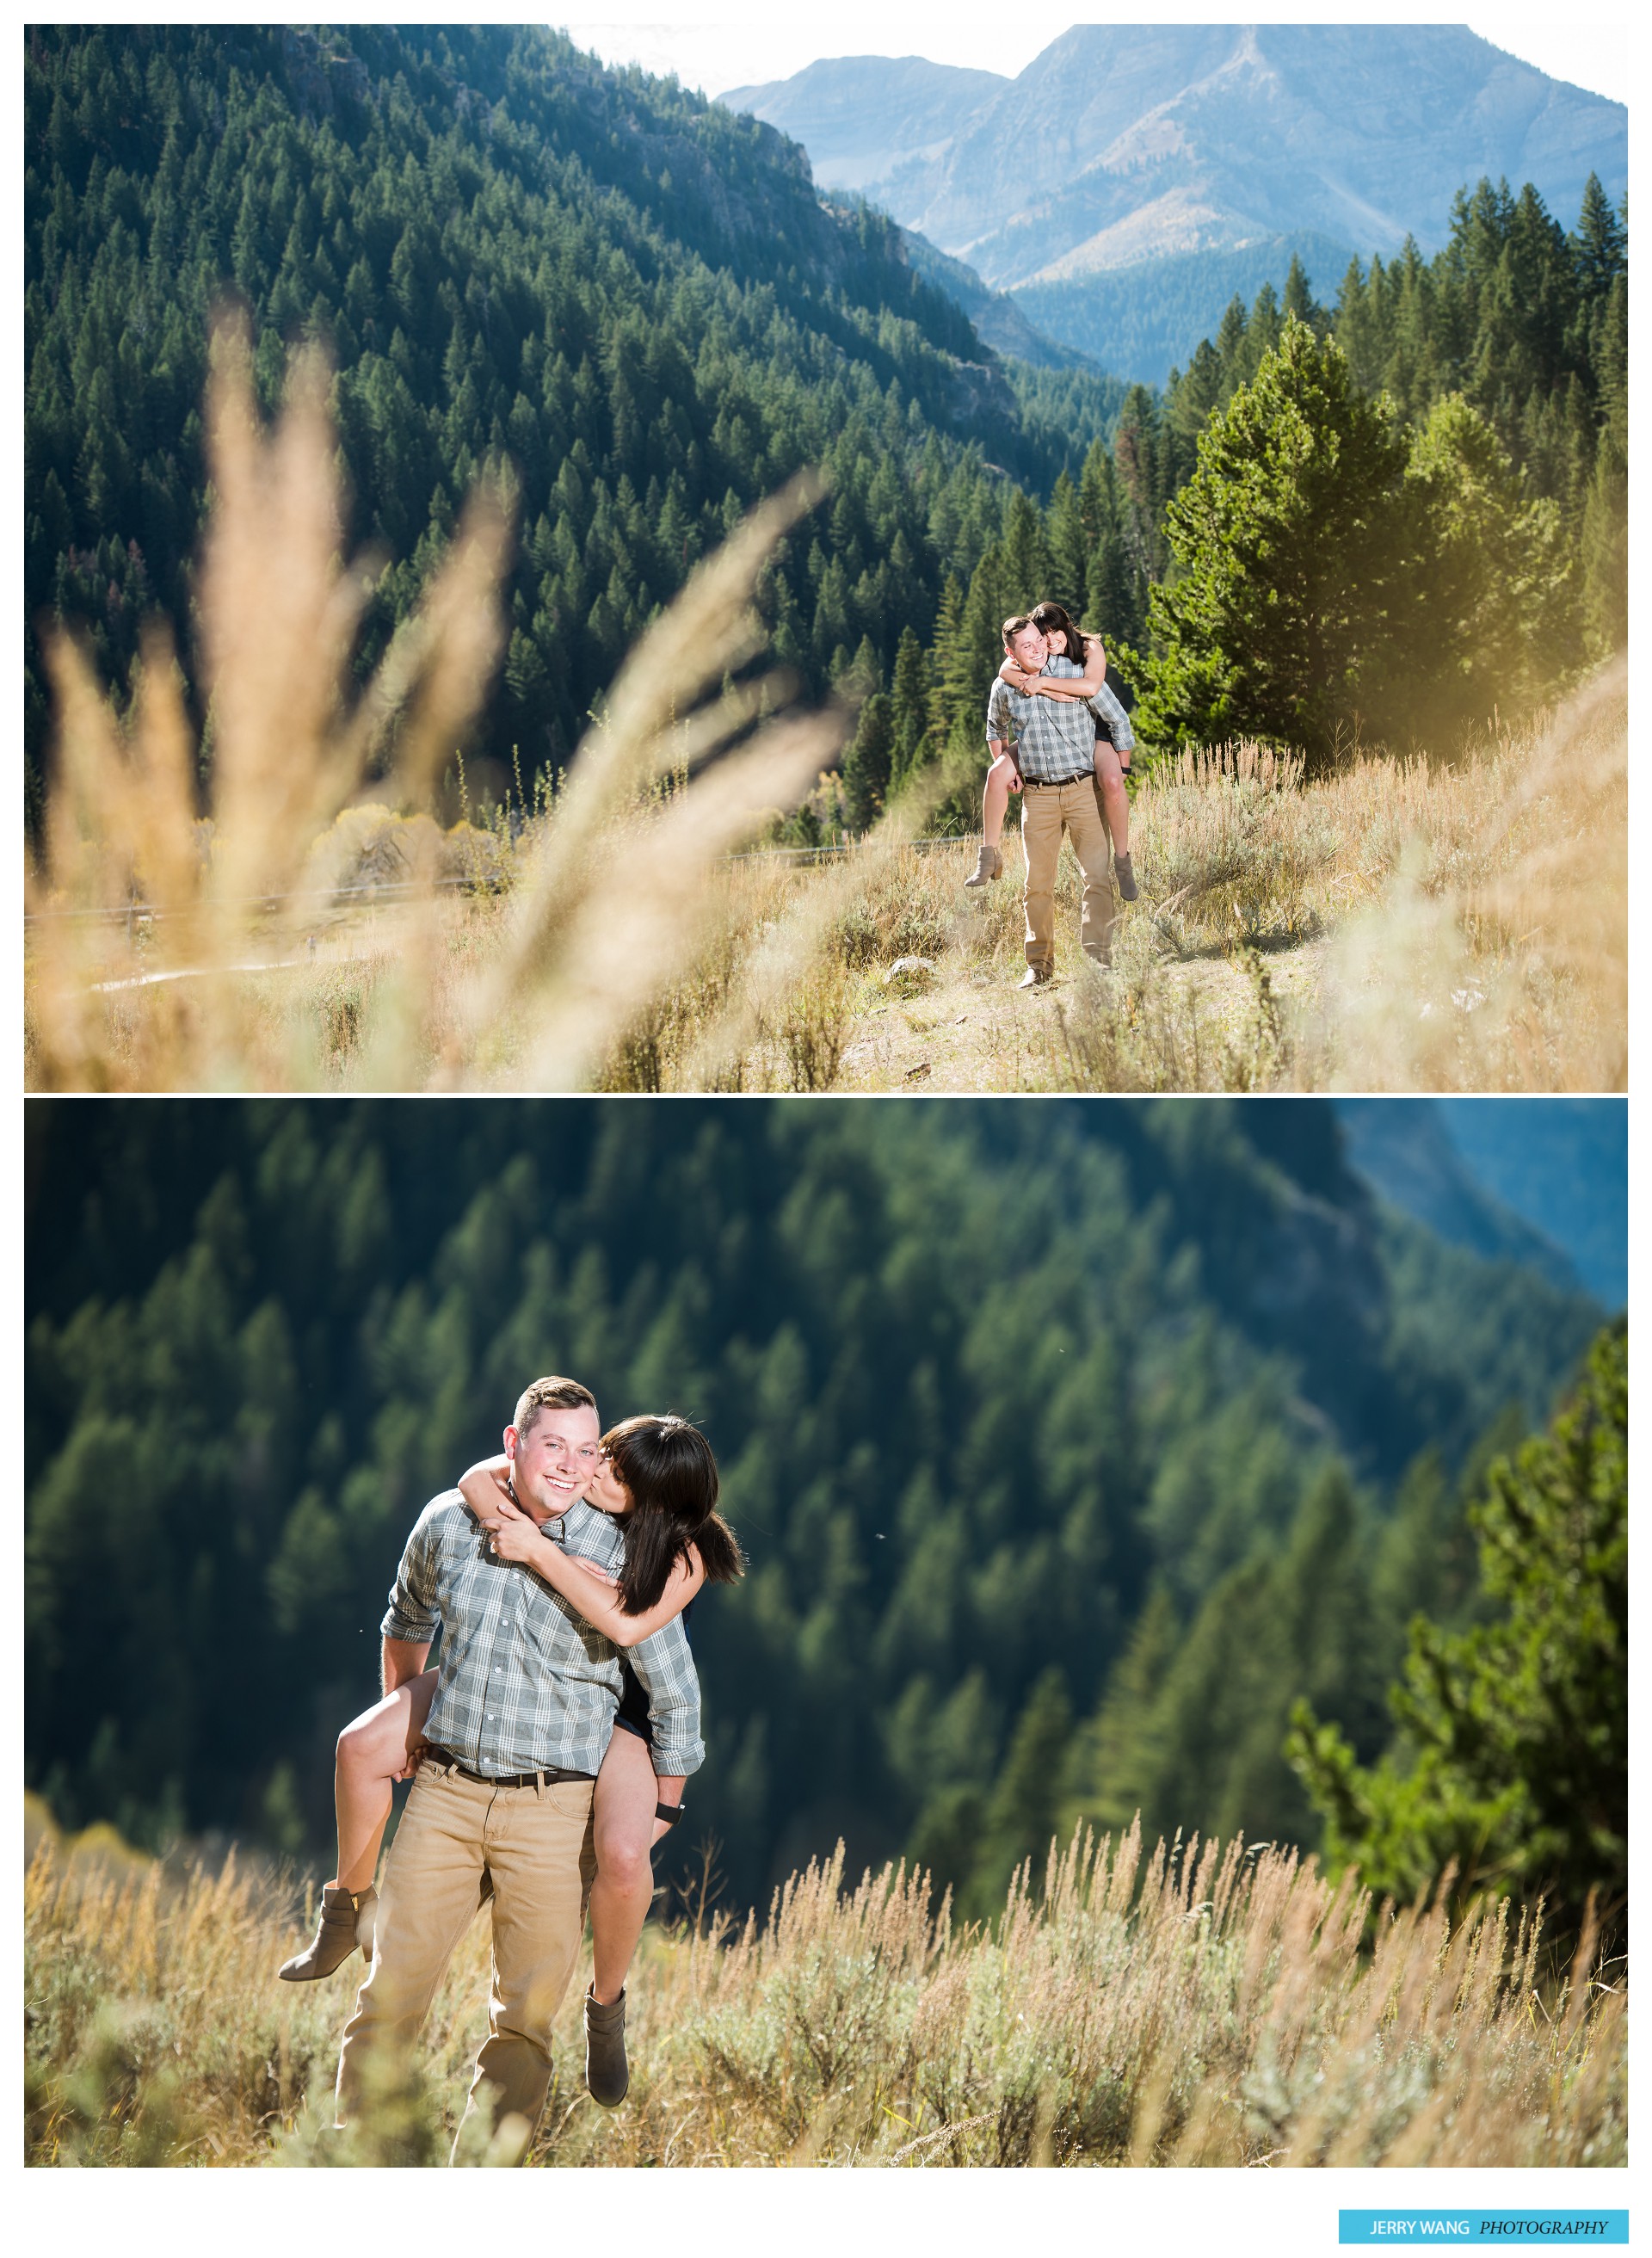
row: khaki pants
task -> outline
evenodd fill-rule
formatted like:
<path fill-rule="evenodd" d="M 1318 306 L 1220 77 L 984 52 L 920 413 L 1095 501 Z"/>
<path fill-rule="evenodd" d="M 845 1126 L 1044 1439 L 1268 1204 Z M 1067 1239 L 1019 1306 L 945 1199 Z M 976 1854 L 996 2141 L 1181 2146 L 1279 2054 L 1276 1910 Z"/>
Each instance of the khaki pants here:
<path fill-rule="evenodd" d="M 1102 962 L 1108 960 L 1113 921 L 1108 838 L 1092 776 L 1060 787 L 1037 785 L 1029 778 L 1024 793 L 1023 841 L 1025 862 L 1025 957 L 1030 968 L 1047 976 L 1054 967 L 1053 891 L 1063 829 L 1070 835 L 1083 879 L 1080 942 L 1086 953 Z"/>
<path fill-rule="evenodd" d="M 550 2079 L 550 2026 L 575 1965 L 594 1860 L 588 1846 L 594 1782 L 576 1780 L 517 1788 L 495 1788 L 426 1764 L 417 1775 L 387 1861 L 378 1914 L 374 1957 L 344 2035 L 337 2080 L 337 2121 L 359 2110 L 364 2059 L 379 2047 L 411 2048 L 454 1948 L 492 1891 L 493 1951 L 487 2037 L 479 2051 L 464 2114 L 465 2123 L 481 2105 L 484 2081 L 493 2085 L 494 2122 L 513 2111 L 536 2127 Z"/>

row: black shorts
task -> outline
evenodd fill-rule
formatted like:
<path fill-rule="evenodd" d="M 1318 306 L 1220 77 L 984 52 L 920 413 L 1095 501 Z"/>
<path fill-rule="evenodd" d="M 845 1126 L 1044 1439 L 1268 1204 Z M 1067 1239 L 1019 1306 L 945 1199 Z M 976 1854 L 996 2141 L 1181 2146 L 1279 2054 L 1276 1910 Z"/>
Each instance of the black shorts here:
<path fill-rule="evenodd" d="M 632 1733 L 651 1747 L 653 1737 L 649 1697 L 641 1682 L 621 1655 L 622 1692 L 620 1706 L 614 1720 L 614 1728 Z M 698 1599 L 698 1594 L 684 1608 L 682 1619 L 685 1629 Z"/>
<path fill-rule="evenodd" d="M 632 1733 L 651 1746 L 653 1736 L 648 1694 L 633 1671 L 622 1661 L 622 1695 L 614 1722 L 615 1728 Z"/>

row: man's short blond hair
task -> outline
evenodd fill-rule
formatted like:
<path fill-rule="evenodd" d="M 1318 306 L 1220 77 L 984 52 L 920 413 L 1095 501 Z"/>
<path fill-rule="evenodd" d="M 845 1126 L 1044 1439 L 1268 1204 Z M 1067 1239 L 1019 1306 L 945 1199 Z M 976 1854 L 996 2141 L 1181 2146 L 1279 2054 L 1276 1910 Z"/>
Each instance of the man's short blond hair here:
<path fill-rule="evenodd" d="M 595 1396 L 580 1382 L 564 1377 L 552 1375 L 540 1378 L 530 1383 L 519 1397 L 512 1423 L 519 1437 L 526 1436 L 541 1411 L 548 1408 L 568 1409 L 588 1407 L 596 1412 Z"/>
<path fill-rule="evenodd" d="M 1002 629 L 1003 641 L 1005 648 L 1009 648 L 1014 636 L 1030 628 L 1036 628 L 1037 622 L 1029 614 L 1017 614 L 1004 621 Z"/>

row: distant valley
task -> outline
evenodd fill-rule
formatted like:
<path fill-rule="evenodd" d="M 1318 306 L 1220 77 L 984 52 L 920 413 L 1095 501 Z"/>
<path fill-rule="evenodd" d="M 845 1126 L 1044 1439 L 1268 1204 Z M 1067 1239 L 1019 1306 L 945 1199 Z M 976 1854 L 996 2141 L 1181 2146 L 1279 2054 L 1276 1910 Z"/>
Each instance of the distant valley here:
<path fill-rule="evenodd" d="M 1329 300 L 1351 257 L 1393 256 L 1412 236 L 1426 255 L 1444 242 L 1452 196 L 1483 176 L 1535 184 L 1562 225 L 1572 224 L 1591 170 L 1616 202 L 1627 183 L 1627 108 L 1549 77 L 1459 26 L 1074 26 L 1013 78 L 909 58 L 850 57 L 817 61 L 785 81 L 727 90 L 722 104 L 764 118 L 806 147 L 819 186 L 861 194 L 1013 301 L 1037 332 L 1127 377 L 1157 382 L 1215 327 L 1229 298 L 1282 282 L 1293 253 L 1301 256 L 1320 297 Z"/>

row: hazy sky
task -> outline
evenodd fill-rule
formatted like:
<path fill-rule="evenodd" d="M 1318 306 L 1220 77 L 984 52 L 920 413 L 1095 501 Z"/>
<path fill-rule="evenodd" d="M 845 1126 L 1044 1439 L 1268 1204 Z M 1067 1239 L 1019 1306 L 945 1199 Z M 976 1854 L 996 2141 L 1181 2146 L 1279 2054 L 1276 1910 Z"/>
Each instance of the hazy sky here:
<path fill-rule="evenodd" d="M 1014 75 L 1072 21 L 1099 19 L 1029 9 L 1018 19 L 1003 8 L 914 0 L 874 7 L 862 0 L 842 0 L 820 14 L 768 4 L 756 18 L 714 0 L 607 0 L 599 16 L 587 13 L 561 25 L 578 43 L 611 63 L 635 62 L 714 95 L 733 87 L 783 78 L 824 55 L 916 54 Z M 1627 99 L 1628 32 L 1627 20 L 1570 22 L 1552 8 L 1547 14 L 1478 14 L 1469 25 L 1476 33 L 1555 76 L 1620 101 Z M 1359 22 L 1463 21 L 1446 11 L 1369 0 L 1350 16 Z M 1239 11 L 1231 15 L 1197 0 L 1194 5 L 1154 5 L 1152 20 L 1200 22 L 1255 20 Z M 1268 21 L 1326 21 L 1329 12 L 1322 0 L 1317 7 L 1269 9 Z M 1139 13 L 1121 11 L 1110 20 L 1139 20 Z"/>

